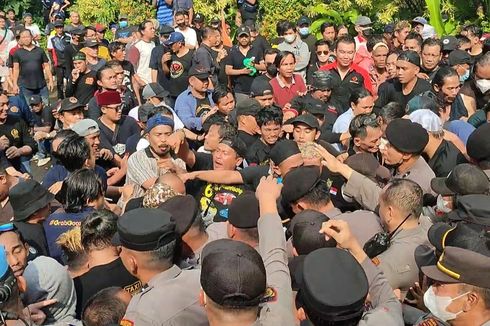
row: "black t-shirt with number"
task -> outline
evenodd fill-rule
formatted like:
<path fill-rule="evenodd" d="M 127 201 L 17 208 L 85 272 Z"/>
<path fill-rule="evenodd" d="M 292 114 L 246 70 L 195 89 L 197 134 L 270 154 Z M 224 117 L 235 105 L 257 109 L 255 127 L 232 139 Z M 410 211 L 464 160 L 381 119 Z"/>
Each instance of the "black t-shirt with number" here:
<path fill-rule="evenodd" d="M 177 56 L 176 54 L 172 54 L 169 68 L 170 72 L 170 82 L 168 88 L 169 93 L 172 97 L 176 97 L 185 90 L 187 89 L 188 85 L 188 72 L 190 68 L 192 63 L 192 59 L 194 52 L 193 50 L 189 50 L 188 53 L 181 57 Z"/>
<path fill-rule="evenodd" d="M 43 68 L 43 63 L 48 63 L 48 59 L 44 51 L 37 46 L 30 50 L 27 50 L 23 48 L 19 48 L 13 55 L 13 64 L 18 63 L 20 72 L 19 73 L 18 85 L 24 87 L 28 89 L 35 90 L 42 88 L 46 86 L 46 82 L 44 77 Z"/>
<path fill-rule="evenodd" d="M 220 222 L 227 221 L 228 217 L 228 209 L 233 200 L 249 188 L 244 185 L 228 185 L 209 183 L 198 180 L 194 180 L 186 183 L 187 192 L 196 198 L 202 213 L 202 217 L 206 224 L 210 224 L 212 222 Z M 212 170 L 213 166 L 211 154 L 201 153 L 195 153 L 196 157 L 196 161 L 194 165 L 190 170 L 194 171 L 205 170 Z"/>

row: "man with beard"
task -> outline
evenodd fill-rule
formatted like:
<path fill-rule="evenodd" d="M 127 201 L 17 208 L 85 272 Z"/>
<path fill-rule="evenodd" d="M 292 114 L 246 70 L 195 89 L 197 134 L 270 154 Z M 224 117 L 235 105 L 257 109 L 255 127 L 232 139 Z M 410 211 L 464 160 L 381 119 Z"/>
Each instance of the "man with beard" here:
<path fill-rule="evenodd" d="M 170 118 L 157 113 L 147 121 L 146 126 L 147 139 L 150 145 L 145 149 L 136 152 L 129 157 L 126 183 L 136 185 L 134 190 L 133 197 L 139 197 L 157 181 L 159 175 L 164 174 L 169 171 L 174 172 L 181 172 L 185 171 L 185 163 L 179 159 L 174 159 L 170 147 L 167 143 L 169 136 L 173 133 L 174 125 L 174 121 Z"/>

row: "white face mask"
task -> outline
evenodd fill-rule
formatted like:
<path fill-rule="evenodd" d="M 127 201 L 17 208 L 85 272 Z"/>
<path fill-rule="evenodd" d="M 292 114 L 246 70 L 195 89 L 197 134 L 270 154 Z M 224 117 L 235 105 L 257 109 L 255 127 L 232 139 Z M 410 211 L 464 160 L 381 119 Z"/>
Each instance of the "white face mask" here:
<path fill-rule="evenodd" d="M 287 34 L 289 35 L 285 35 L 284 38 L 287 43 L 293 43 L 295 41 L 296 35 L 292 34 Z"/>
<path fill-rule="evenodd" d="M 448 209 L 449 202 L 443 199 L 442 195 L 439 194 L 437 197 L 437 207 L 436 205 L 437 211 L 438 211 L 442 213 L 448 213 L 452 211 L 449 207 Z"/>
<path fill-rule="evenodd" d="M 478 79 L 480 80 L 476 80 L 475 83 L 478 89 L 484 94 L 490 90 L 490 80 L 486 79 Z"/>
<path fill-rule="evenodd" d="M 457 313 L 448 312 L 446 309 L 453 301 L 464 296 L 469 292 L 462 294 L 454 298 L 444 296 L 438 296 L 435 294 L 432 286 L 431 285 L 424 295 L 424 302 L 425 306 L 429 309 L 432 314 L 439 319 L 444 322 L 456 319 L 459 314 L 463 312 L 463 309 Z"/>

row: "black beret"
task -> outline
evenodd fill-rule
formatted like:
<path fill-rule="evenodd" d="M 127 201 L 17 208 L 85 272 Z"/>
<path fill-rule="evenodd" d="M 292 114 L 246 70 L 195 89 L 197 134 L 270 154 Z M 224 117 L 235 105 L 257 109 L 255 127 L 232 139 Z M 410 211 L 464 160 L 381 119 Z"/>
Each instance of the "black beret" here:
<path fill-rule="evenodd" d="M 483 161 L 490 160 L 490 123 L 485 123 L 472 132 L 468 138 L 466 146 L 468 155 L 473 159 L 477 161 Z"/>
<path fill-rule="evenodd" d="M 423 151 L 428 142 L 429 138 L 427 131 L 419 124 L 406 119 L 399 118 L 391 121 L 388 125 L 385 132 L 387 140 L 389 141 L 392 146 L 400 152 L 406 153 L 419 154 Z"/>
<path fill-rule="evenodd" d="M 172 223 L 172 216 L 167 212 L 158 209 L 146 208 L 139 208 L 130 211 L 124 214 L 118 219 L 117 226 L 117 232 L 114 236 L 112 241 L 114 245 L 120 246 L 137 251 L 150 251 L 155 250 L 169 243 L 177 238 L 174 221 Z"/>
<path fill-rule="evenodd" d="M 302 154 L 296 142 L 292 140 L 283 139 L 276 142 L 274 146 L 271 149 L 270 154 L 270 158 L 275 165 L 278 165 L 288 158 L 296 154 Z"/>
<path fill-rule="evenodd" d="M 208 243 L 204 248 L 202 254 L 202 264 L 200 278 L 200 282 L 203 290 L 209 298 L 219 305 L 226 307 L 254 307 L 259 305 L 266 291 L 266 270 L 262 259 L 259 253 L 252 247 L 244 242 L 227 239 L 220 239 Z"/>
<path fill-rule="evenodd" d="M 283 187 L 281 192 L 283 201 L 290 204 L 300 199 L 308 193 L 317 185 L 320 180 L 320 171 L 318 167 L 314 166 L 303 166 L 292 170 L 284 177 L 283 182 Z"/>
<path fill-rule="evenodd" d="M 228 212 L 228 222 L 232 225 L 237 228 L 245 229 L 250 228 L 256 228 L 258 220 L 260 216 L 259 209 L 259 204 L 254 192 L 245 192 L 233 200 L 229 207 Z"/>
<path fill-rule="evenodd" d="M 195 199 L 191 195 L 187 195 L 183 196 L 179 195 L 171 198 L 166 201 L 159 206 L 159 210 L 160 209 L 167 212 L 172 216 L 172 220 L 176 226 L 175 228 L 178 234 L 183 235 L 187 232 L 196 219 L 197 218 L 201 218 L 199 208 L 197 203 Z"/>
<path fill-rule="evenodd" d="M 236 152 L 239 157 L 244 158 L 247 152 L 247 148 L 245 143 L 238 136 L 234 136 L 232 137 L 226 137 L 221 140 L 220 143 L 225 144 L 232 148 Z"/>
<path fill-rule="evenodd" d="M 421 62 L 420 57 L 417 52 L 409 50 L 407 51 L 405 51 L 400 54 L 397 60 L 406 61 L 411 63 L 418 67 L 420 67 Z"/>
<path fill-rule="evenodd" d="M 339 321 L 356 317 L 361 315 L 364 311 L 364 303 L 368 293 L 369 287 L 368 281 L 365 272 L 361 266 L 350 253 L 344 250 L 336 248 L 321 248 L 307 255 L 304 261 L 303 268 L 298 270 L 303 274 L 296 277 L 300 284 L 299 296 L 307 310 L 327 321 Z"/>

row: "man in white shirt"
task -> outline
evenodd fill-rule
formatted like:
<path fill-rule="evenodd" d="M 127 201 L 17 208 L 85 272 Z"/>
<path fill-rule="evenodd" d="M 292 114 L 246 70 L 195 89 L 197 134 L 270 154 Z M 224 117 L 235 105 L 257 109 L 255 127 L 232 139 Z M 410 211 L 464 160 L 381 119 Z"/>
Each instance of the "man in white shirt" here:
<path fill-rule="evenodd" d="M 177 26 L 174 30 L 183 34 L 185 39 L 185 46 L 190 49 L 194 49 L 197 48 L 198 44 L 196 31 L 188 26 L 187 27 L 186 19 L 186 15 L 188 15 L 186 11 L 177 11 L 175 15 L 175 22 Z"/>
<path fill-rule="evenodd" d="M 147 84 L 151 82 L 151 70 L 149 66 L 152 49 L 156 46 L 153 41 L 155 34 L 155 29 L 154 25 L 151 20 L 147 20 L 140 24 L 138 28 L 141 35 L 141 39 L 136 42 L 133 46 L 129 48 L 128 53 L 128 60 L 132 63 L 135 68 L 136 74 L 143 82 Z"/>

